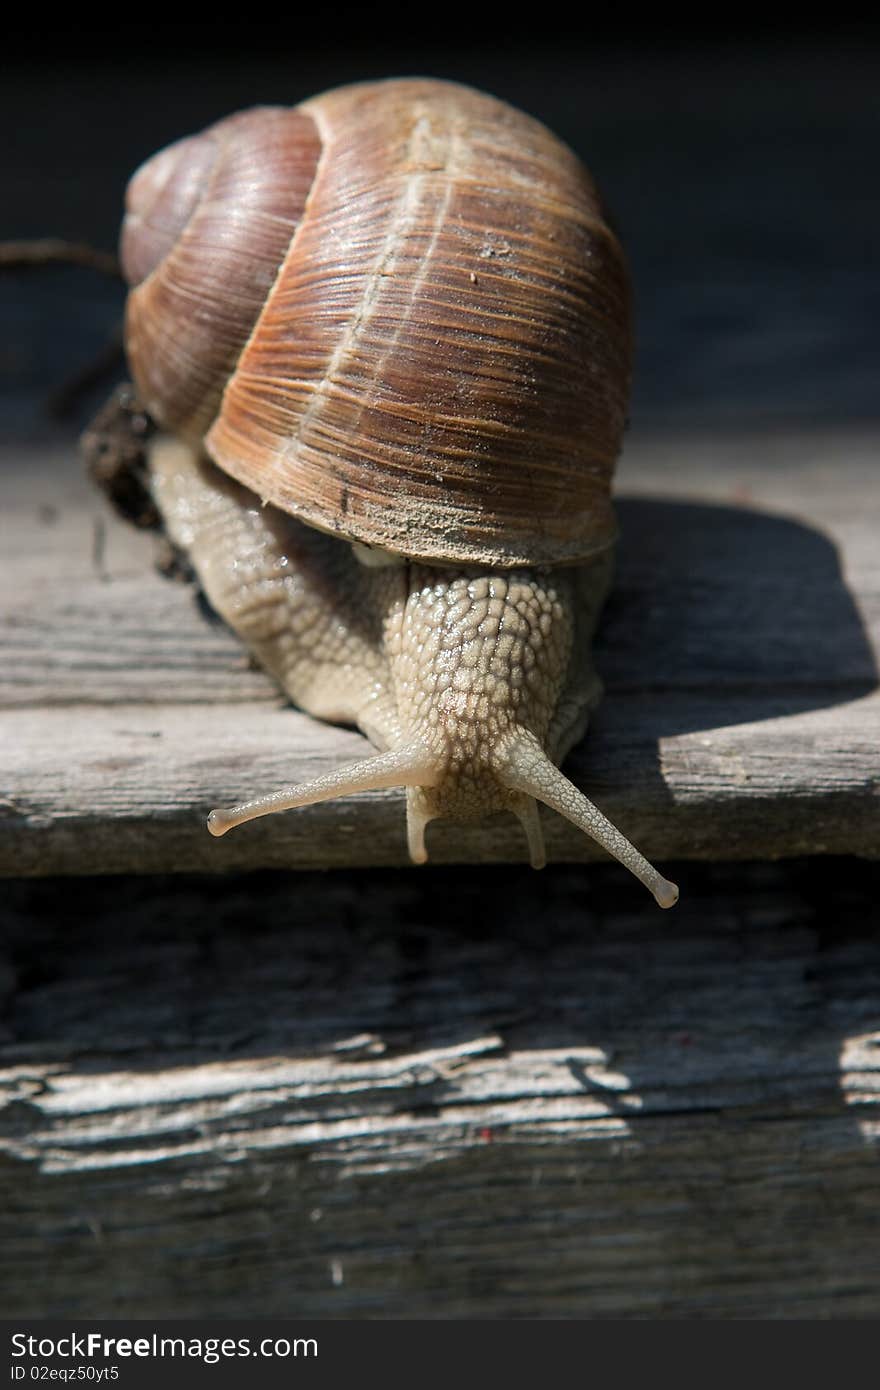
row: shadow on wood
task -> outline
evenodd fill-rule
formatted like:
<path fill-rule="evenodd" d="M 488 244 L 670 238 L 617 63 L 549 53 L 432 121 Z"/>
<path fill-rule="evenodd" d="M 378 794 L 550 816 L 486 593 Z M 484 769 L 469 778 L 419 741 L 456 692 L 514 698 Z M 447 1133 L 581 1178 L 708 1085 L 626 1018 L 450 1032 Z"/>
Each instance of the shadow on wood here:
<path fill-rule="evenodd" d="M 880 1094 L 880 946 L 875 929 L 878 866 L 830 860 L 775 866 L 680 866 L 685 892 L 676 915 L 657 914 L 616 867 L 395 872 L 13 883 L 3 912 L 5 992 L 0 1059 L 0 1227 L 4 1252 L 0 1297 L 7 1315 L 511 1317 L 672 1316 L 875 1316 L 879 1301 L 880 1177 L 875 1158 Z"/>
<path fill-rule="evenodd" d="M 616 577 L 600 626 L 596 653 L 610 699 L 618 692 L 653 696 L 674 690 L 693 697 L 674 705 L 654 699 L 656 736 L 671 736 L 706 727 L 710 715 L 713 727 L 831 707 L 865 695 L 877 686 L 878 672 L 872 645 L 842 569 L 840 551 L 827 534 L 797 518 L 769 514 L 751 507 L 626 497 L 616 503 L 621 532 Z"/>
<path fill-rule="evenodd" d="M 831 851 L 877 854 L 880 847 L 880 805 L 877 798 L 877 760 L 871 753 L 878 739 L 876 634 L 868 633 L 861 613 L 872 611 L 872 588 L 854 596 L 843 570 L 840 551 L 828 534 L 802 521 L 740 506 L 627 497 L 617 500 L 621 531 L 616 577 L 597 634 L 596 661 L 606 692 L 585 740 L 570 755 L 565 768 L 615 818 L 625 818 L 635 842 L 650 844 L 655 856 L 728 857 Z M 864 764 L 858 787 L 849 781 L 854 754 Z M 847 729 L 867 716 L 869 725 L 849 743 Z M 628 804 L 627 787 L 638 787 L 637 805 Z M 823 710 L 826 717 L 796 719 Z"/>
<path fill-rule="evenodd" d="M 616 580 L 599 635 L 597 659 L 607 692 L 588 735 L 568 759 L 567 770 L 651 859 L 878 852 L 880 821 L 874 750 L 880 741 L 880 699 L 876 692 L 876 555 L 860 499 L 874 469 L 867 443 L 847 448 L 847 486 L 838 495 L 826 483 L 835 445 L 786 440 L 787 453 L 758 442 L 644 444 L 631 452 L 628 480 L 655 488 L 674 463 L 678 499 L 623 495 L 618 502 L 623 536 Z M 354 797 L 255 822 L 218 842 L 207 835 L 203 821 L 210 809 L 295 780 L 307 780 L 364 754 L 365 740 L 287 709 L 267 676 L 249 668 L 241 647 L 225 627 L 207 620 L 191 588 L 162 580 L 151 568 L 149 539 L 109 517 L 100 565 L 94 561 L 93 528 L 103 506 L 72 471 L 72 459 L 36 457 L 21 471 L 6 525 L 11 602 L 2 637 L 7 662 L 0 672 L 6 757 L 0 871 L 11 874 L 315 867 L 406 862 L 402 795 L 394 791 Z M 525 854 L 520 830 L 510 817 L 475 826 L 431 825 L 428 848 L 435 862 L 518 860 Z M 596 859 L 602 852 L 558 816 L 544 815 L 548 852 L 556 860 Z M 800 497 L 805 519 L 778 515 L 778 494 Z M 692 500 L 709 487 L 743 504 Z M 847 547 L 847 574 L 842 573 L 837 546 Z"/>

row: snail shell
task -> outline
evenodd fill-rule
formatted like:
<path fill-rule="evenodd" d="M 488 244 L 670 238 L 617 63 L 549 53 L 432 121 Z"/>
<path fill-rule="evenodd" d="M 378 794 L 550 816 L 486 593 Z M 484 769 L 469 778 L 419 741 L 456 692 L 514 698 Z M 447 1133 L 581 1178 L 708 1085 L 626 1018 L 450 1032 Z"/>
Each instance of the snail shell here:
<path fill-rule="evenodd" d="M 665 908 L 678 894 L 557 766 L 581 735 L 600 692 L 589 645 L 607 587 L 615 526 L 609 488 L 626 418 L 632 346 L 630 295 L 626 262 L 589 176 L 574 155 L 541 124 L 491 97 L 451 83 L 416 79 L 349 86 L 288 108 L 262 108 L 236 115 L 154 156 L 131 180 L 121 255 L 128 280 L 127 349 L 138 392 L 151 416 L 177 441 L 150 454 L 151 491 L 173 540 L 185 550 L 210 600 L 295 701 L 318 717 L 358 725 L 379 750 L 366 760 L 208 816 L 215 836 L 263 815 L 362 790 L 404 786 L 411 859 L 426 860 L 425 827 L 440 816 L 467 821 L 505 810 L 520 818 L 535 868 L 546 862 L 538 801 L 556 809 L 630 867 Z"/>
<path fill-rule="evenodd" d="M 260 108 L 230 117 L 152 157 L 130 182 L 121 256 L 132 289 L 127 308 L 127 352 L 136 384 L 149 411 L 162 425 L 202 445 L 217 465 L 262 498 L 314 526 L 363 544 L 431 562 L 554 565 L 580 561 L 610 546 L 616 536 L 609 486 L 626 418 L 632 351 L 630 296 L 626 263 L 591 179 L 573 153 L 539 122 L 482 93 L 449 82 L 416 79 L 351 85 L 287 108 Z"/>

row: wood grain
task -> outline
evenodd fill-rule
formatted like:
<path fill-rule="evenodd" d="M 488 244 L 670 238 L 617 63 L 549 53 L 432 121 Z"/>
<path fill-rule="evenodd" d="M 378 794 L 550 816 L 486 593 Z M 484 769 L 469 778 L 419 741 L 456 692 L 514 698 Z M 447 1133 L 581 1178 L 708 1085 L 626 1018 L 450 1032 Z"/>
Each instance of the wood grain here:
<path fill-rule="evenodd" d="M 880 700 L 876 678 L 880 625 L 880 560 L 876 544 L 875 435 L 802 436 L 634 440 L 621 470 L 619 511 L 623 535 L 615 586 L 605 613 L 596 654 L 607 692 L 592 731 L 568 761 L 569 772 L 653 859 L 880 853 Z M 318 723 L 290 708 L 188 585 L 163 579 L 153 568 L 153 540 L 111 517 L 81 478 L 73 455 L 21 450 L 9 477 L 0 554 L 4 608 L 0 645 L 0 732 L 3 737 L 0 872 L 18 874 L 315 867 L 406 863 L 402 794 L 392 791 L 351 798 L 256 822 L 217 842 L 203 828 L 210 807 L 318 774 L 362 755 L 367 746 L 358 734 Z M 520 827 L 503 817 L 484 826 L 432 825 L 428 848 L 437 862 L 490 862 L 524 858 Z M 564 861 L 602 857 L 600 851 L 560 818 L 544 815 L 549 854 Z"/>
<path fill-rule="evenodd" d="M 0 909 L 0 1244 L 0 1300 L 7 1316 L 603 1317 L 876 1317 L 880 1302 L 880 1120 L 880 947 L 876 930 L 877 865 L 829 859 L 774 866 L 684 866 L 677 913 L 661 915 L 617 866 L 575 867 L 399 871 L 17 882 Z"/>
<path fill-rule="evenodd" d="M 877 856 L 878 486 L 876 271 L 879 202 L 864 191 L 878 141 L 875 53 L 786 46 L 606 52 L 459 52 L 457 73 L 545 118 L 597 172 L 624 237 L 637 285 L 639 347 L 633 417 L 619 474 L 622 553 L 597 652 L 608 695 L 570 770 L 651 854 L 679 854 L 680 905 L 665 915 L 614 865 L 442 866 L 440 857 L 520 858 L 517 827 L 431 828 L 434 863 L 419 871 L 350 866 L 403 861 L 402 809 L 392 793 L 317 807 L 211 842 L 201 822 L 213 801 L 325 769 L 363 750 L 357 734 L 324 729 L 288 708 L 187 589 L 153 573 L 151 541 L 111 519 L 80 477 L 73 439 L 0 450 L 0 866 L 0 1047 L 0 1307 L 7 1316 L 478 1318 L 877 1318 L 880 1307 L 880 1029 L 879 864 L 832 851 Z M 125 179 L 141 157 L 223 112 L 309 93 L 388 68 L 385 40 L 375 54 L 305 51 L 229 61 L 52 70 L 53 100 L 32 100 L 46 73 L 12 64 L 2 87 L 14 128 L 4 183 L 10 235 L 60 234 L 110 247 Z M 46 396 L 102 348 L 121 315 L 121 290 L 87 273 L 4 278 L 3 430 L 47 437 Z M 590 848 L 548 816 L 550 854 L 574 858 Z M 722 862 L 747 854 L 812 856 L 773 863 Z M 436 44 L 404 66 L 434 71 Z"/>

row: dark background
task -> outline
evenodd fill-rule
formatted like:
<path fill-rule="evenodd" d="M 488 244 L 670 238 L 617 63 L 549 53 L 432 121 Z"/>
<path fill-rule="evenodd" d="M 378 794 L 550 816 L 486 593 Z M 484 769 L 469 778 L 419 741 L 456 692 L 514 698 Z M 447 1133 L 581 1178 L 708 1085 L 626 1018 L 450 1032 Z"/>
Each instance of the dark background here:
<path fill-rule="evenodd" d="M 769 21 L 740 9 L 725 22 L 662 12 L 646 19 L 608 14 L 575 23 L 550 11 L 484 14 L 476 8 L 394 9 L 365 6 L 294 17 L 250 15 L 199 24 L 153 13 L 24 25 L 4 35 L 0 97 L 5 137 L 1 237 L 60 235 L 114 248 L 126 178 L 154 149 L 235 109 L 262 102 L 292 103 L 332 85 L 364 78 L 426 73 L 472 83 L 527 109 L 565 138 L 588 163 L 606 196 L 631 258 L 637 294 L 638 350 L 632 429 L 732 430 L 867 422 L 877 416 L 880 207 L 876 169 L 880 121 L 878 27 L 851 23 Z M 45 393 L 98 352 L 121 314 L 122 290 L 85 270 L 1 277 L 0 425 L 4 438 L 58 431 L 44 413 Z M 71 435 L 100 398 L 96 394 L 66 426 Z"/>

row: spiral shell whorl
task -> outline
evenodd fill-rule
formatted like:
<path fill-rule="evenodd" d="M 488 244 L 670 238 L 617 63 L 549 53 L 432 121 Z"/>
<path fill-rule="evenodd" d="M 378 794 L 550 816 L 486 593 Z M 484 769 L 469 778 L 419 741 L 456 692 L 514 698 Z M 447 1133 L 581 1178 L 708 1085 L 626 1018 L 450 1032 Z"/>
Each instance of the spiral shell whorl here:
<path fill-rule="evenodd" d="M 152 157 L 136 172 L 129 186 L 120 249 L 124 273 L 131 287 L 126 313 L 126 349 L 135 380 L 149 412 L 162 424 L 190 438 L 199 438 L 217 413 L 227 381 L 256 324 L 303 213 L 321 150 L 314 122 L 302 112 L 285 108 L 255 108 L 218 122 L 201 135 L 180 140 Z"/>
<path fill-rule="evenodd" d="M 131 178 L 126 193 L 126 212 L 120 240 L 120 257 L 125 278 L 130 286 L 135 287 L 143 282 L 169 253 L 195 210 L 217 154 L 217 143 L 207 136 L 194 136 L 178 141 L 162 150 L 144 163 Z"/>
<path fill-rule="evenodd" d="M 610 483 L 626 419 L 632 349 L 630 288 L 626 261 L 590 176 L 572 152 L 538 121 L 473 88 L 433 79 L 403 79 L 341 87 L 292 108 L 259 108 L 231 117 L 154 157 L 133 179 L 122 253 L 133 287 L 127 314 L 127 349 L 134 379 L 149 411 L 162 425 L 201 445 L 218 466 L 266 501 L 325 531 L 427 562 L 502 566 L 574 564 L 608 548 L 616 535 Z"/>

